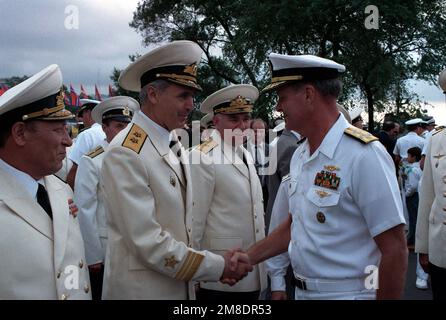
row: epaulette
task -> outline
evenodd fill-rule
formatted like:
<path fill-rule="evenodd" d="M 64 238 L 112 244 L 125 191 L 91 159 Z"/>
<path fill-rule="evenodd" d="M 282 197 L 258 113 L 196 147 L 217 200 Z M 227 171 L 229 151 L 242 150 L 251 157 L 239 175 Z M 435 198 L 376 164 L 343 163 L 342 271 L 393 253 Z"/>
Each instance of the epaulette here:
<path fill-rule="evenodd" d="M 432 136 L 444 130 L 445 128 L 445 126 L 439 126 L 435 128 L 435 132 L 432 133 Z"/>
<path fill-rule="evenodd" d="M 344 130 L 344 133 L 348 135 L 365 144 L 378 140 L 378 138 L 366 131 L 360 129 L 353 126 L 350 126 Z"/>
<path fill-rule="evenodd" d="M 218 143 L 211 138 L 200 144 L 197 148 L 197 150 L 205 154 L 209 153 L 210 151 L 218 145 Z"/>
<path fill-rule="evenodd" d="M 100 146 L 98 147 L 85 155 L 89 156 L 87 157 L 94 158 L 100 154 L 104 152 L 104 150 L 102 146 Z"/>
<path fill-rule="evenodd" d="M 282 177 L 282 182 L 289 180 L 291 178 L 290 174 L 288 174 Z"/>
<path fill-rule="evenodd" d="M 148 135 L 147 134 L 142 128 L 135 124 L 133 124 L 122 144 L 122 146 L 130 149 L 139 154 L 146 140 Z"/>

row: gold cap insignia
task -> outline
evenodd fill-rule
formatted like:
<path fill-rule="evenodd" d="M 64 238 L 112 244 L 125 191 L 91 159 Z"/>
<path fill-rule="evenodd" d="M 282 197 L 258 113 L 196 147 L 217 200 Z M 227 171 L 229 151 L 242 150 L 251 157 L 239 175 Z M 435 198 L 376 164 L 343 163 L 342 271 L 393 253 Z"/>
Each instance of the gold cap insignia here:
<path fill-rule="evenodd" d="M 126 116 L 130 116 L 130 108 L 129 110 L 128 106 L 125 106 L 124 110 L 123 108 L 123 115 Z"/>
<path fill-rule="evenodd" d="M 194 63 L 190 65 L 189 65 L 184 68 L 183 72 L 191 75 L 195 77 L 197 76 L 197 65 L 198 64 Z"/>
<path fill-rule="evenodd" d="M 239 95 L 236 98 L 231 101 L 230 106 L 231 108 L 235 108 L 245 106 L 249 104 L 247 100 L 243 97 Z"/>

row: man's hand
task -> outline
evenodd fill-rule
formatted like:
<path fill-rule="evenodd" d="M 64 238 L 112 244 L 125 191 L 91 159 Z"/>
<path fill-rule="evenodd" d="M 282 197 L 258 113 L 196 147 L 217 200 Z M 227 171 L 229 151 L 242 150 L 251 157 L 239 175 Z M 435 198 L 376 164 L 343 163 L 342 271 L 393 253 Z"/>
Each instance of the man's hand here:
<path fill-rule="evenodd" d="M 271 300 L 287 300 L 287 295 L 285 291 L 272 291 L 271 294 Z"/>
<path fill-rule="evenodd" d="M 429 255 L 427 254 L 419 253 L 419 262 L 421 266 L 424 271 L 424 272 L 429 273 Z"/>
<path fill-rule="evenodd" d="M 238 281 L 245 277 L 253 268 L 250 262 L 248 255 L 239 249 L 235 250 L 229 250 L 225 253 L 224 257 L 225 261 L 225 267 L 222 275 L 220 281 L 231 286 L 235 285 Z"/>

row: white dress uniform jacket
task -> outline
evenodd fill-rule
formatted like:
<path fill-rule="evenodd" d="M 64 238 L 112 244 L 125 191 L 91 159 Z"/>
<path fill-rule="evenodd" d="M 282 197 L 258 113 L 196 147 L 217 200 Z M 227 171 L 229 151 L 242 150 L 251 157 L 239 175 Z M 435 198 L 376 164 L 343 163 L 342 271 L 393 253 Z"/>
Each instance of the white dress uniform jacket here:
<path fill-rule="evenodd" d="M 105 149 L 109 146 L 105 139 L 101 146 L 82 157 L 76 175 L 76 183 L 74 192 L 75 202 L 79 209 L 78 216 L 85 247 L 87 265 L 91 265 L 104 262 L 107 238 L 107 229 L 105 208 L 103 191 L 100 187 L 102 163 Z"/>
<path fill-rule="evenodd" d="M 421 181 L 421 187 L 419 191 L 420 198 L 419 203 L 416 233 L 415 251 L 421 253 L 429 254 L 429 261 L 435 265 L 442 268 L 446 268 L 446 130 L 442 129 L 432 135 L 427 149 L 423 175 Z"/>
<path fill-rule="evenodd" d="M 107 208 L 108 242 L 105 265 L 103 295 L 104 299 L 181 299 L 194 298 L 193 287 L 189 284 L 189 280 L 201 280 L 218 281 L 222 274 L 224 267 L 223 257 L 207 252 L 198 252 L 192 249 L 192 188 L 189 169 L 187 165 L 182 166 L 169 149 L 168 133 L 165 137 L 160 134 L 160 127 L 140 111 L 135 114 L 132 122 L 113 139 L 104 157 L 102 172 L 103 185 Z M 184 148 L 180 158 L 186 157 Z"/>
<path fill-rule="evenodd" d="M 229 249 L 241 248 L 245 251 L 253 244 L 265 237 L 264 229 L 264 215 L 261 185 L 254 166 L 253 161 L 248 151 L 241 146 L 240 149 L 247 160 L 248 167 L 234 151 L 232 147 L 222 142 L 219 134 L 216 130 L 210 139 L 191 152 L 192 160 L 191 173 L 194 190 L 194 246 L 201 250 L 208 250 L 221 255 Z M 258 265 L 243 279 L 233 286 L 215 282 L 201 282 L 200 286 L 207 289 L 231 292 L 249 292 L 266 289 L 266 275 L 263 263 Z"/>
<path fill-rule="evenodd" d="M 366 290 L 364 278 L 370 274 L 365 270 L 369 266 L 379 267 L 381 254 L 373 238 L 386 230 L 405 222 L 402 209 L 402 204 L 391 158 L 380 142 L 369 133 L 351 126 L 341 114 L 338 119 L 326 135 L 319 148 L 310 155 L 308 140 L 304 142 L 295 152 L 291 161 L 290 170 L 289 205 L 292 216 L 291 237 L 289 252 L 295 276 L 307 280 L 308 290 L 331 291 L 357 291 Z"/>
<path fill-rule="evenodd" d="M 4 170 L 8 165 L 2 162 L 0 169 L 0 299 L 91 299 L 88 270 L 85 262 L 84 247 L 78 221 L 70 212 L 68 201 L 72 196 L 71 188 L 54 176 L 47 176 L 43 178 L 52 208 L 53 221 L 33 197 L 25 189 L 22 183 L 11 174 L 12 170 Z"/>

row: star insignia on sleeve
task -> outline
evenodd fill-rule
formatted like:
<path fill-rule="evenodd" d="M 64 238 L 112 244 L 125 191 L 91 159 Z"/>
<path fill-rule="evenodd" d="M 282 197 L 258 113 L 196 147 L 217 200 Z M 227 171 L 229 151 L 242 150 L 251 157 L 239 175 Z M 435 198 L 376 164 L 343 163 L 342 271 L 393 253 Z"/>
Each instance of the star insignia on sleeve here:
<path fill-rule="evenodd" d="M 180 262 L 175 259 L 175 256 L 172 255 L 171 257 L 167 258 L 165 258 L 165 267 L 175 268 L 176 264 Z"/>

